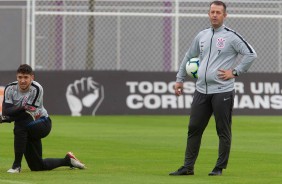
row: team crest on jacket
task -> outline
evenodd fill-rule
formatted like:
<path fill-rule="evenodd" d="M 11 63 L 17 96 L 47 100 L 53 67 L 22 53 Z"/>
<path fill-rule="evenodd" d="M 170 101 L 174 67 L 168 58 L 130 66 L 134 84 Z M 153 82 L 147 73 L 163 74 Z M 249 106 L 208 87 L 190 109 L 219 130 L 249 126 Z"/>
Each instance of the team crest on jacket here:
<path fill-rule="evenodd" d="M 225 44 L 225 41 L 227 41 L 223 38 L 217 38 L 217 42 L 216 47 L 220 48 L 224 48 Z"/>

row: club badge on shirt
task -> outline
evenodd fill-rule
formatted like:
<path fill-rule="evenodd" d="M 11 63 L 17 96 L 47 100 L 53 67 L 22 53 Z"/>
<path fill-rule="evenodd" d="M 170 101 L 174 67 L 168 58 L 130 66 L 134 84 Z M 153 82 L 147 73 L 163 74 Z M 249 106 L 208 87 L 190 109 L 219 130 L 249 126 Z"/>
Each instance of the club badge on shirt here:
<path fill-rule="evenodd" d="M 217 42 L 216 47 L 218 48 L 222 48 L 220 49 L 224 48 L 225 44 L 225 41 L 227 41 L 223 38 L 217 38 Z"/>

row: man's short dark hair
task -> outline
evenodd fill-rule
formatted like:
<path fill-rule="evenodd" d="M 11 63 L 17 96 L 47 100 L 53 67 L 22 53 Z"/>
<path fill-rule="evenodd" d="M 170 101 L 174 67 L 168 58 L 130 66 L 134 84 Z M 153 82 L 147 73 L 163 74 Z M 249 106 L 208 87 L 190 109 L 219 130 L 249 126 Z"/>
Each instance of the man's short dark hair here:
<path fill-rule="evenodd" d="M 227 7 L 225 3 L 221 1 L 212 1 L 210 4 L 210 6 L 214 4 L 214 5 L 223 6 L 224 8 L 224 12 L 226 12 Z"/>
<path fill-rule="evenodd" d="M 26 74 L 28 74 L 33 75 L 33 71 L 31 67 L 32 66 L 30 66 L 27 64 L 21 64 L 17 70 L 17 73 Z"/>

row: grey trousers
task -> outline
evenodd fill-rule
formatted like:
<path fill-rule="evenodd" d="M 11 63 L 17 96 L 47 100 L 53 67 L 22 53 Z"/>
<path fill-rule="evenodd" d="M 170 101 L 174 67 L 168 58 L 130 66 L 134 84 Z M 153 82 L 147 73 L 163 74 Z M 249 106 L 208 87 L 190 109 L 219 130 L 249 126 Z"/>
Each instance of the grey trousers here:
<path fill-rule="evenodd" d="M 226 169 L 229 157 L 231 145 L 231 139 L 232 135 L 231 131 L 232 117 L 232 112 L 234 101 L 235 91 L 213 94 L 203 94 L 197 91 L 195 91 L 191 108 L 190 121 L 188 127 L 188 133 L 186 150 L 185 155 L 184 166 L 192 170 L 194 169 L 194 165 L 198 156 L 199 151 L 202 137 L 204 131 L 213 113 L 215 118 L 217 134 L 219 138 L 218 158 L 216 163 L 216 167 L 222 168 Z"/>

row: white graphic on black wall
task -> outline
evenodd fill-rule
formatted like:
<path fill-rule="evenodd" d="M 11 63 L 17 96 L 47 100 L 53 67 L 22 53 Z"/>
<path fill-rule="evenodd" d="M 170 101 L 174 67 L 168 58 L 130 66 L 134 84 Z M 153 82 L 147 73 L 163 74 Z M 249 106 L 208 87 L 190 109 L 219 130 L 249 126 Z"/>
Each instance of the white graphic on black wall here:
<path fill-rule="evenodd" d="M 67 100 L 71 113 L 72 116 L 90 115 L 94 115 L 101 104 L 104 98 L 104 87 L 100 84 L 96 82 L 91 78 L 93 77 L 84 77 L 79 80 L 75 80 L 73 83 L 69 84 L 67 88 L 66 95 Z"/>

